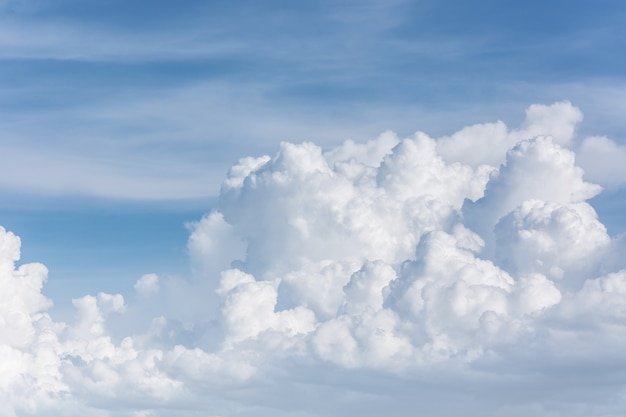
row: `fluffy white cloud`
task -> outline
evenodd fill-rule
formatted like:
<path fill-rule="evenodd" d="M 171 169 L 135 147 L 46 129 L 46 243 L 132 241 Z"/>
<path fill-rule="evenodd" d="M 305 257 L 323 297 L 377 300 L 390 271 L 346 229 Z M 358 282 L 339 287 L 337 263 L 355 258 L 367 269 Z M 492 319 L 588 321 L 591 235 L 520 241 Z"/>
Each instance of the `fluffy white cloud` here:
<path fill-rule="evenodd" d="M 584 171 L 575 164 L 575 153 L 554 143 L 551 137 L 539 136 L 532 139 L 523 141 L 507 152 L 506 162 L 498 171 L 493 173 L 486 187 L 484 197 L 475 202 L 467 201 L 463 211 L 467 224 L 479 232 L 490 244 L 492 237 L 493 228 L 501 218 L 528 200 L 550 201 L 559 204 L 579 203 L 593 197 L 601 191 L 600 186 L 586 182 L 583 178 Z"/>
<path fill-rule="evenodd" d="M 585 139 L 581 144 L 578 152 L 577 159 L 579 163 L 584 169 L 587 178 L 604 185 L 614 187 L 626 184 L 626 152 L 626 147 L 618 144 L 614 141 L 606 137 L 598 136 L 594 136 Z"/>
<path fill-rule="evenodd" d="M 137 292 L 142 296 L 149 296 L 158 293 L 159 289 L 159 280 L 158 275 L 154 274 L 145 274 L 135 283 L 134 287 Z"/>
<path fill-rule="evenodd" d="M 497 166 L 503 163 L 506 152 L 521 141 L 533 138 L 540 135 L 552 137 L 554 142 L 562 146 L 568 145 L 572 140 L 578 123 L 582 121 L 583 116 L 580 110 L 568 102 L 559 102 L 548 106 L 536 104 L 530 106 L 526 112 L 526 118 L 520 128 L 509 130 L 503 122 L 499 121 L 495 123 L 478 124 L 464 128 L 450 136 L 440 138 L 437 143 L 438 152 L 448 161 L 459 161 L 474 166 L 478 166 L 482 164 Z"/>
<path fill-rule="evenodd" d="M 496 227 L 496 258 L 500 264 L 519 274 L 538 272 L 548 276 L 560 285 L 577 284 L 589 277 L 600 273 L 599 268 L 611 242 L 605 227 L 598 220 L 596 214 L 592 207 L 586 203 L 578 203 L 562 205 L 552 202 L 528 200 L 500 220 Z"/>
<path fill-rule="evenodd" d="M 601 190 L 587 181 L 570 147 L 581 112 L 567 102 L 548 106 L 531 105 L 521 128 L 510 130 L 501 123 L 472 126 L 440 140 L 419 132 L 403 140 L 388 132 L 365 144 L 350 142 L 326 151 L 311 143 L 283 143 L 275 157 L 243 158 L 231 169 L 221 191 L 219 209 L 190 225 L 189 251 L 194 273 L 189 279 L 144 275 L 135 283 L 136 297 L 101 293 L 75 299 L 76 321 L 68 323 L 55 322 L 47 312 L 51 302 L 40 293 L 47 273 L 39 263 L 14 267 L 19 255 L 20 239 L 0 228 L 0 415 L 162 416 L 171 415 L 269 416 L 414 415 L 416 406 L 430 415 L 569 415 L 617 415 L 625 407 L 624 390 L 626 275 L 623 259 L 624 237 L 611 238 L 587 201 Z"/>

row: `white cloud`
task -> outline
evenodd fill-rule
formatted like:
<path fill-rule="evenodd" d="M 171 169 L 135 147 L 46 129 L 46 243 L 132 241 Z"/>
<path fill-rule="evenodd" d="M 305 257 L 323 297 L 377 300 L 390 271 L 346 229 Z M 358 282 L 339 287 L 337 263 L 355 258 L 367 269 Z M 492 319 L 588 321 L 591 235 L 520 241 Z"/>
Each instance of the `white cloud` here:
<path fill-rule="evenodd" d="M 581 144 L 577 153 L 577 162 L 585 169 L 585 177 L 590 180 L 611 187 L 623 186 L 626 182 L 626 147 L 621 145 L 606 137 L 600 136 L 594 136 L 585 139 Z"/>
<path fill-rule="evenodd" d="M 591 206 L 586 203 L 578 203 L 563 205 L 535 200 L 528 200 L 500 220 L 496 227 L 496 260 L 507 268 L 520 274 L 539 272 L 566 286 L 580 284 L 580 280 L 601 272 L 598 268 L 610 244 L 610 239 L 605 228 L 598 220 L 595 212 Z"/>
<path fill-rule="evenodd" d="M 149 296 L 158 293 L 159 289 L 159 279 L 157 274 L 145 274 L 135 283 L 134 288 L 140 295 L 145 296 Z"/>
<path fill-rule="evenodd" d="M 626 274 L 622 258 L 624 238 L 610 238 L 588 201 L 600 188 L 586 181 L 569 147 L 580 112 L 566 102 L 549 106 L 532 106 L 521 129 L 506 133 L 500 125 L 462 130 L 459 137 L 436 140 L 421 132 L 401 140 L 389 132 L 363 145 L 350 142 L 325 152 L 313 143 L 283 143 L 275 157 L 243 158 L 230 171 L 222 187 L 219 208 L 192 225 L 188 248 L 195 273 L 188 279 L 145 274 L 134 284 L 138 297 L 101 293 L 75 299 L 76 321 L 68 323 L 55 322 L 46 312 L 51 302 L 41 294 L 47 271 L 39 263 L 14 267 L 19 255 L 20 239 L 0 228 L 0 416 L 28 415 L 153 416 L 204 414 L 226 416 L 414 415 L 416 402 L 431 415 L 603 415 L 618 415 L 623 408 L 624 340 Z M 481 132 L 505 134 L 506 147 L 493 146 L 501 166 L 478 165 L 482 148 L 468 147 L 463 162 L 442 156 L 440 143 L 466 142 Z"/>
<path fill-rule="evenodd" d="M 509 130 L 502 121 L 492 123 L 472 125 L 464 128 L 450 136 L 440 138 L 437 143 L 438 152 L 448 161 L 458 161 L 474 166 L 482 164 L 497 166 L 503 163 L 506 152 L 522 140 L 531 139 L 537 136 L 551 136 L 554 142 L 562 146 L 566 146 L 572 141 L 577 126 L 582 120 L 582 114 L 580 110 L 565 100 L 548 106 L 535 104 L 530 106 L 526 112 L 526 118 L 519 129 Z"/>
<path fill-rule="evenodd" d="M 539 136 L 532 139 L 521 141 L 506 153 L 506 161 L 497 172 L 493 173 L 485 189 L 484 197 L 475 202 L 466 202 L 463 212 L 467 223 L 474 228 L 490 243 L 493 227 L 504 216 L 526 201 L 532 199 L 563 204 L 582 202 L 595 196 L 602 190 L 600 186 L 583 181 L 583 169 L 575 165 L 575 153 L 554 143 L 551 137 Z"/>

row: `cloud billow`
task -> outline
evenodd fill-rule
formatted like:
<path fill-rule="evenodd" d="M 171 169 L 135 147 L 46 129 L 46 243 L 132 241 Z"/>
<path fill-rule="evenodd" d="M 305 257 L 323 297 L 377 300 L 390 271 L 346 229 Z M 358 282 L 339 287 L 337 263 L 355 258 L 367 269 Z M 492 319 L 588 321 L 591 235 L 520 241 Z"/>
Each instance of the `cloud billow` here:
<path fill-rule="evenodd" d="M 282 143 L 275 157 L 245 158 L 232 167 L 222 187 L 219 208 L 192 225 L 188 247 L 194 274 L 187 281 L 147 273 L 136 283 L 137 296 L 101 293 L 74 300 L 78 318 L 72 323 L 55 322 L 46 311 L 51 303 L 41 293 L 47 270 L 40 264 L 13 266 L 19 258 L 19 239 L 2 228 L 0 235 L 0 319 L 0 350 L 5 358 L 0 376 L 0 416 L 56 414 L 89 416 L 242 415 L 413 415 L 416 406 L 430 415 L 614 415 L 626 405 L 621 397 L 625 339 L 621 335 L 625 320 L 626 266 L 618 254 L 624 249 L 623 237 L 611 237 L 587 201 L 601 191 L 576 164 L 576 153 L 589 147 L 576 148 L 575 128 L 583 116 L 570 102 L 531 106 L 521 128 L 510 130 L 502 123 L 471 126 L 439 140 L 420 132 L 403 140 L 390 132 L 361 145 L 350 141 L 326 151 L 313 143 Z"/>

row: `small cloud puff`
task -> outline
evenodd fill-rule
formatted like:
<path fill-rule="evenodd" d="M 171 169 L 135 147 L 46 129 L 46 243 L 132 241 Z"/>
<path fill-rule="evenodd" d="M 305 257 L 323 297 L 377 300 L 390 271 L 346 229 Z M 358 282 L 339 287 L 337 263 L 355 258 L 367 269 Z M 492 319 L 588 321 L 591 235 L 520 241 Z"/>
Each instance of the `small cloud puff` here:
<path fill-rule="evenodd" d="M 148 296 L 153 295 L 159 292 L 159 278 L 157 274 L 152 273 L 143 275 L 134 285 L 135 290 L 142 296 Z"/>
<path fill-rule="evenodd" d="M 617 143 L 609 138 L 601 136 L 593 136 L 583 140 L 578 150 L 577 157 L 578 163 L 584 168 L 587 178 L 592 181 L 597 182 L 608 187 L 618 187 L 626 184 L 626 151 L 626 147 Z"/>

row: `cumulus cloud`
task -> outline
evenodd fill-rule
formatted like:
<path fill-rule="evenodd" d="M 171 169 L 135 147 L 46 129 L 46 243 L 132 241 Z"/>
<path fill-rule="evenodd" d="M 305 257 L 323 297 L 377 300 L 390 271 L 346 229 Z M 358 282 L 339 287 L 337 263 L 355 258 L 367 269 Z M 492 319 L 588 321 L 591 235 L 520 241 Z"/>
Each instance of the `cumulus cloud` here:
<path fill-rule="evenodd" d="M 523 141 L 507 152 L 506 161 L 498 170 L 493 172 L 484 192 L 484 197 L 475 202 L 467 201 L 463 210 L 466 222 L 490 242 L 493 228 L 502 217 L 529 200 L 551 201 L 560 204 L 575 203 L 587 200 L 598 194 L 601 190 L 600 186 L 584 181 L 584 171 L 575 164 L 575 154 L 555 143 L 551 137 L 539 136 L 532 139 Z"/>
<path fill-rule="evenodd" d="M 149 296 L 158 293 L 159 289 L 159 280 L 158 275 L 154 274 L 145 274 L 135 283 L 134 288 L 140 295 L 145 296 Z"/>
<path fill-rule="evenodd" d="M 350 141 L 327 151 L 312 143 L 283 143 L 275 156 L 245 157 L 231 168 L 221 190 L 219 208 L 190 225 L 189 251 L 193 274 L 186 279 L 145 274 L 135 283 L 136 297 L 102 293 L 74 299 L 75 322 L 55 322 L 47 312 L 51 302 L 41 292 L 47 274 L 44 266 L 36 264 L 17 266 L 20 238 L 0 229 L 0 348 L 2 355 L 0 378 L 0 416 L 56 414 L 106 416 L 220 415 L 227 416 L 414 415 L 416 406 L 431 415 L 617 415 L 624 407 L 624 308 L 626 301 L 626 265 L 620 261 L 625 239 L 609 235 L 588 200 L 601 191 L 577 164 L 574 135 L 583 114 L 573 105 L 566 102 L 531 106 L 520 129 L 509 129 L 502 123 L 475 125 L 438 140 L 422 132 L 402 139 L 389 132 L 361 145 Z"/>
<path fill-rule="evenodd" d="M 521 141 L 542 135 L 551 137 L 554 142 L 562 146 L 566 146 L 572 142 L 577 125 L 582 121 L 583 115 L 579 109 L 568 102 L 564 101 L 548 105 L 533 104 L 526 111 L 526 119 L 518 129 L 510 129 L 501 121 L 493 123 L 476 124 L 462 129 L 452 135 L 440 138 L 437 144 L 438 150 L 445 159 L 451 161 L 460 161 L 473 166 L 484 164 L 497 166 L 504 162 L 506 152 Z"/>
<path fill-rule="evenodd" d="M 612 187 L 621 186 L 626 184 L 626 152 L 626 147 L 621 145 L 606 137 L 600 136 L 594 136 L 585 139 L 581 144 L 578 153 L 578 160 L 580 164 L 585 170 L 586 176 L 591 180 Z"/>
<path fill-rule="evenodd" d="M 598 269 L 602 266 L 596 262 L 609 248 L 611 241 L 604 226 L 598 220 L 596 214 L 592 207 L 586 203 L 563 204 L 534 200 L 528 200 L 500 220 L 496 227 L 496 257 L 501 265 L 520 274 L 538 272 L 550 277 L 558 283 L 576 282 L 602 272 Z"/>

